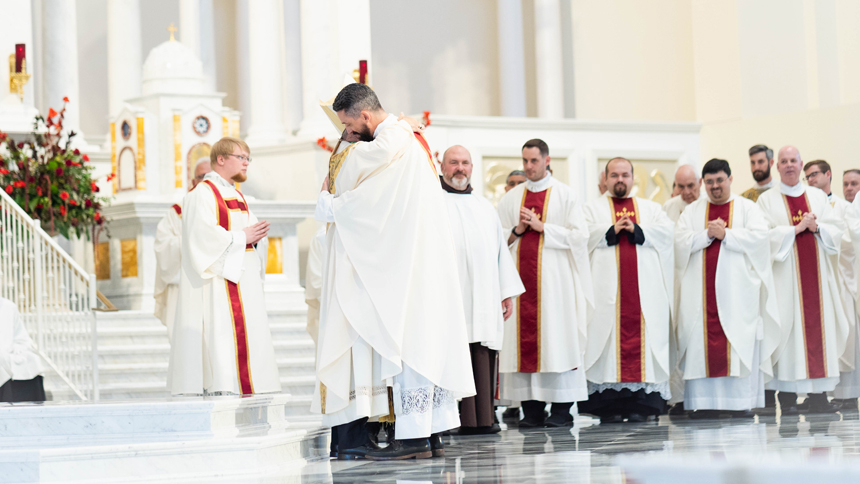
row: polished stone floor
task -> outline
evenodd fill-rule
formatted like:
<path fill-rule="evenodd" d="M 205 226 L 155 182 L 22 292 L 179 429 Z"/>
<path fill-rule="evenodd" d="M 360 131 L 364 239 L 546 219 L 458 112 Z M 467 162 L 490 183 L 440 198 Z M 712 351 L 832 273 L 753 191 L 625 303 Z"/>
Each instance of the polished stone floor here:
<path fill-rule="evenodd" d="M 518 430 L 514 425 L 494 436 L 446 437 L 446 457 L 414 461 L 384 462 L 322 460 L 310 463 L 284 480 L 274 476 L 264 482 L 340 483 L 410 483 L 417 482 L 450 483 L 633 483 L 692 482 L 697 484 L 722 483 L 860 482 L 860 422 L 857 410 L 829 415 L 811 415 L 795 417 L 764 417 L 753 420 L 695 420 L 661 417 L 659 421 L 641 424 L 599 425 L 596 420 L 581 416 L 573 429 Z"/>

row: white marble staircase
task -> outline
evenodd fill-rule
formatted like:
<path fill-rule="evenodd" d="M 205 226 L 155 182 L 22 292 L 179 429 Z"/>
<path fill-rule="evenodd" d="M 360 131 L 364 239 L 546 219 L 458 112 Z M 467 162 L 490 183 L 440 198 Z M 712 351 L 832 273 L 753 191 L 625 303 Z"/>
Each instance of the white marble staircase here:
<path fill-rule="evenodd" d="M 100 399 L 106 400 L 168 397 L 166 382 L 170 348 L 166 328 L 150 313 L 138 311 L 97 312 L 98 326 L 99 377 Z M 306 310 L 269 310 L 269 320 L 279 368 L 283 392 L 292 395 L 286 409 L 289 416 L 307 416 L 314 385 L 314 342 L 306 332 Z M 54 401 L 72 400 L 74 395 L 50 372 L 46 377 L 46 387 Z"/>

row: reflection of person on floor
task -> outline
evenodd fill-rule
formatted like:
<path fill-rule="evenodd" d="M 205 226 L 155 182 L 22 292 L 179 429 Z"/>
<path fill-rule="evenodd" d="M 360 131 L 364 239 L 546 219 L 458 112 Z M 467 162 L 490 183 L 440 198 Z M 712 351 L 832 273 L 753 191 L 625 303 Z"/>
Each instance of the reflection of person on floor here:
<path fill-rule="evenodd" d="M 453 240 L 444 198 L 435 169 L 435 162 L 415 120 L 400 120 L 384 111 L 374 91 L 364 84 L 348 84 L 336 97 L 332 108 L 346 128 L 346 138 L 358 141 L 330 158 L 330 171 L 318 200 L 315 219 L 329 224 L 323 251 L 321 304 L 316 369 L 318 381 L 311 410 L 323 414 L 323 424 L 338 429 L 338 458 L 402 459 L 443 454 L 440 433 L 460 425 L 455 399 L 475 395 L 461 295 L 453 290 L 444 298 L 438 298 L 440 288 L 458 287 Z M 390 415 L 392 408 L 396 421 L 396 443 L 383 449 L 372 447 L 365 424 L 369 418 Z"/>
<path fill-rule="evenodd" d="M 472 171 L 471 155 L 464 147 L 457 145 L 446 149 L 441 164 L 441 184 L 446 193 L 445 198 L 454 238 L 457 265 L 466 321 L 467 333 L 477 394 L 460 401 L 460 435 L 496 433 L 501 429 L 494 422 L 494 398 L 496 391 L 496 355 L 502 346 L 505 322 L 513 313 L 512 298 L 525 292 L 506 243 L 507 236 L 503 231 L 496 211 L 490 202 L 473 191 L 470 182 Z M 445 288 L 445 293 L 456 289 Z"/>
<path fill-rule="evenodd" d="M 727 161 L 713 158 L 705 164 L 702 171 L 708 196 L 692 202 L 681 215 L 675 230 L 675 264 L 679 290 L 677 324 L 680 365 L 685 383 L 684 409 L 695 411 L 690 418 L 717 416 L 720 412 L 751 417 L 750 409 L 764 406 L 764 374 L 772 377 L 771 356 L 779 344 L 779 318 L 771 269 L 767 222 L 764 215 L 754 202 L 731 194 L 731 169 Z"/>
<path fill-rule="evenodd" d="M 596 306 L 589 320 L 585 367 L 590 395 L 588 401 L 580 404 L 579 411 L 599 416 L 602 422 L 617 423 L 627 419 L 634 422 L 645 421 L 649 416 L 661 414 L 670 395 L 669 382 L 669 346 L 671 311 L 673 304 L 673 245 L 674 225 L 659 205 L 649 200 L 630 196 L 633 185 L 633 165 L 628 159 L 614 157 L 606 166 L 608 194 L 588 203 L 584 209 L 590 232 L 589 246 Z"/>
<path fill-rule="evenodd" d="M 0 298 L 0 402 L 46 401 L 46 397 L 42 377 L 43 369 L 40 358 L 34 350 L 33 343 L 24 325 L 16 305 L 7 299 Z"/>

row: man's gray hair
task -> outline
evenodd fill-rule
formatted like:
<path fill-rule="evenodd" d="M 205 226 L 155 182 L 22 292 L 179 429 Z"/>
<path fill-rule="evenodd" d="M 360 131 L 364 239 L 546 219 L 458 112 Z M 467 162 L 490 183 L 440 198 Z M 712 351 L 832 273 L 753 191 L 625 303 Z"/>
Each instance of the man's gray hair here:
<path fill-rule="evenodd" d="M 344 87 L 337 95 L 332 106 L 333 111 L 337 112 L 342 111 L 351 118 L 356 118 L 361 111 L 377 112 L 383 110 L 382 106 L 373 90 L 368 85 L 357 83 L 352 83 Z"/>
<path fill-rule="evenodd" d="M 509 181 L 510 177 L 515 176 L 521 176 L 526 177 L 526 173 L 522 170 L 514 170 L 508 175 L 506 179 L 506 183 Z"/>

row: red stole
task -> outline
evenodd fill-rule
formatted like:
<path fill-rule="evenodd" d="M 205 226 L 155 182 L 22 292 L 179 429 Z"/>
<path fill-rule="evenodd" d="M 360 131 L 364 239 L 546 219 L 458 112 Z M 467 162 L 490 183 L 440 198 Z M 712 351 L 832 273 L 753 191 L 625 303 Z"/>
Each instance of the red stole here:
<path fill-rule="evenodd" d="M 413 132 L 416 139 L 417 139 L 428 156 L 428 160 L 432 169 L 433 169 L 434 175 L 438 176 L 435 162 L 431 151 L 429 145 L 423 135 L 419 132 Z"/>
<path fill-rule="evenodd" d="M 237 376 L 242 394 L 254 394 L 250 365 L 245 317 L 242 302 L 240 288 L 238 284 L 225 280 L 231 317 L 233 324 L 234 343 L 237 368 Z M 216 213 L 218 225 L 230 232 L 230 217 L 229 212 L 237 210 L 248 213 L 247 205 L 241 192 L 242 202 L 235 198 L 225 200 L 215 185 L 209 180 L 203 181 L 211 188 L 216 199 Z M 251 245 L 247 245 L 246 250 L 254 250 Z"/>
<path fill-rule="evenodd" d="M 644 339 L 644 317 L 641 311 L 639 288 L 637 248 L 628 239 L 626 230 L 619 234 L 619 241 L 616 247 L 616 260 L 618 271 L 618 286 L 616 300 L 616 334 L 617 382 L 641 382 L 645 380 Z M 625 214 L 633 222 L 638 224 L 638 205 L 634 197 L 626 198 L 609 197 L 609 203 L 614 225 Z"/>
<path fill-rule="evenodd" d="M 531 373 L 540 372 L 541 303 L 541 277 L 542 251 L 544 243 L 544 234 L 528 229 L 525 234 L 520 237 L 517 253 L 517 267 L 526 292 L 518 297 L 517 324 L 518 356 L 518 372 Z M 521 206 L 531 210 L 539 219 L 545 223 L 551 188 L 538 192 L 531 192 L 525 188 Z"/>
<path fill-rule="evenodd" d="M 800 298 L 802 322 L 806 358 L 807 376 L 811 379 L 827 377 L 826 368 L 826 352 L 824 340 L 823 307 L 821 297 L 821 285 L 817 245 L 817 241 L 814 234 L 806 230 L 795 236 L 794 251 Z M 803 215 L 811 211 L 806 193 L 802 196 L 794 197 L 783 195 L 789 218 L 792 225 L 797 225 L 802 221 Z"/>
<path fill-rule="evenodd" d="M 718 313 L 715 284 L 716 273 L 721 247 L 721 240 L 715 239 L 705 250 L 703 256 L 703 314 L 705 333 L 705 364 L 707 377 L 729 377 L 731 347 L 723 330 Z M 705 229 L 710 221 L 721 219 L 726 223 L 726 228 L 731 228 L 733 213 L 733 201 L 719 205 L 708 202 L 706 210 Z"/>
<path fill-rule="evenodd" d="M 176 214 L 181 217 L 181 206 L 177 204 L 174 204 L 172 207 Z"/>

